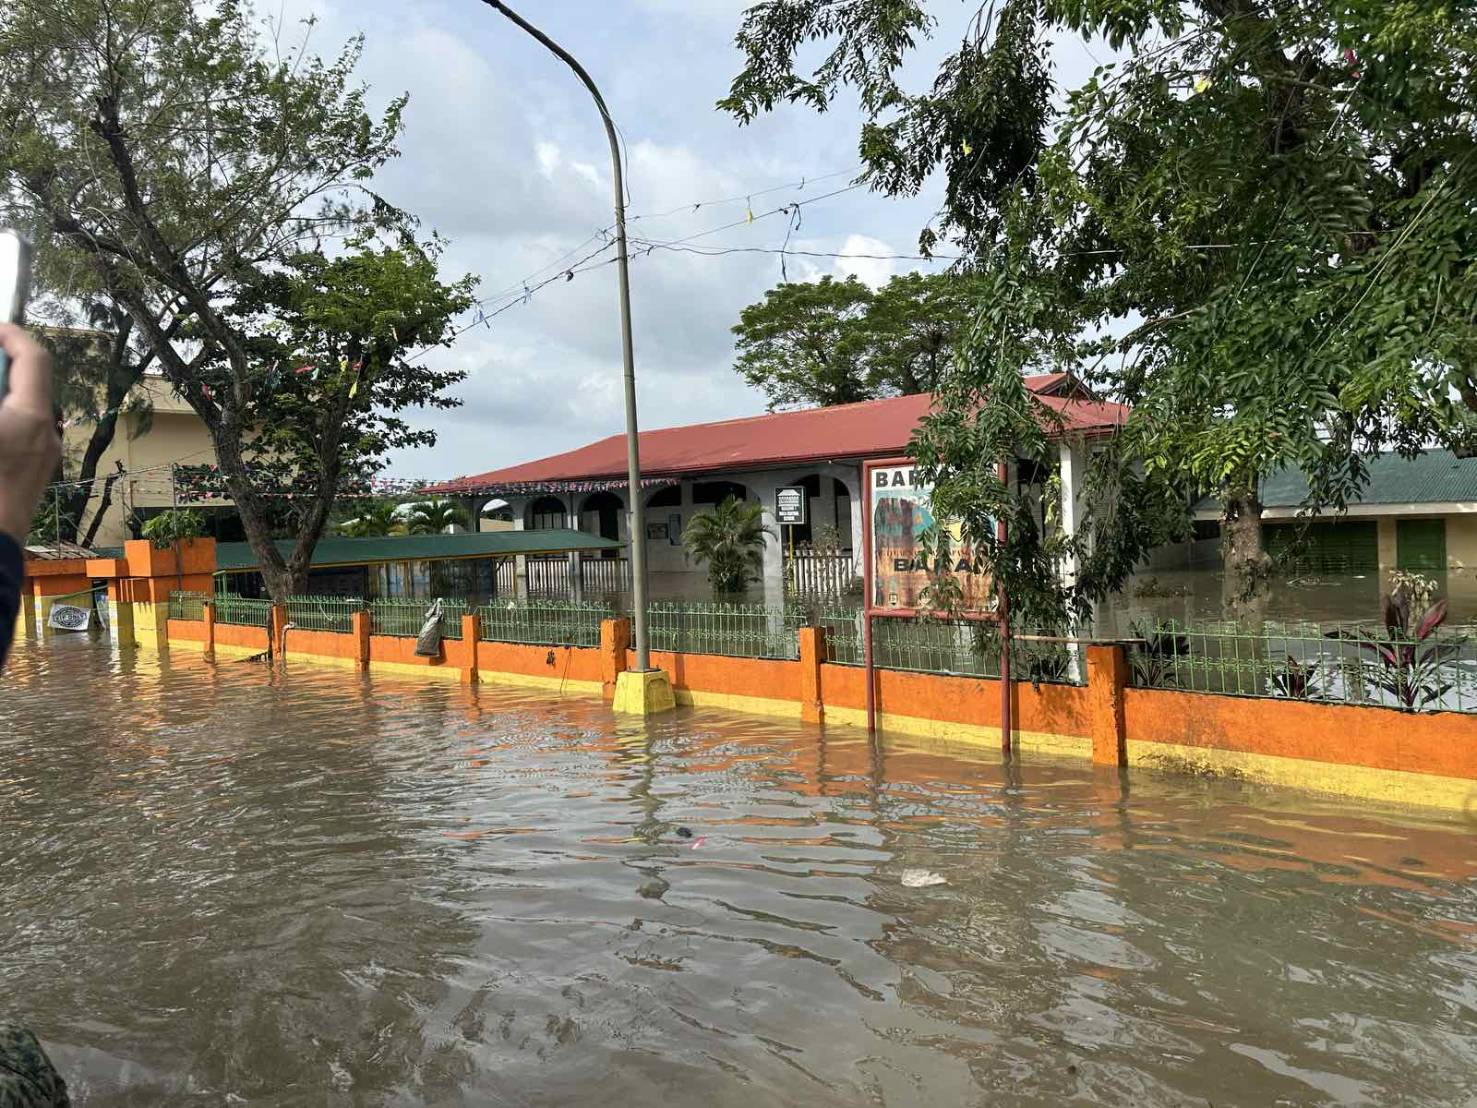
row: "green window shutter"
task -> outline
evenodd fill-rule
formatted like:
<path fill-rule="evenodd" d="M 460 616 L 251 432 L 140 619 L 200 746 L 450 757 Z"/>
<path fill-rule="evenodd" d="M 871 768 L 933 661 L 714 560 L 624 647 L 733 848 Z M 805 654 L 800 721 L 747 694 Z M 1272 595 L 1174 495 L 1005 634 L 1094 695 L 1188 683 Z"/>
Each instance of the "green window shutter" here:
<path fill-rule="evenodd" d="M 1265 548 L 1284 568 L 1284 572 L 1325 574 L 1375 571 L 1378 567 L 1378 532 L 1376 522 L 1368 520 L 1344 520 L 1333 522 L 1318 522 L 1306 527 L 1298 522 L 1266 526 Z"/>
<path fill-rule="evenodd" d="M 1399 519 L 1397 523 L 1397 565 L 1400 569 L 1416 571 L 1444 571 L 1446 567 L 1446 528 L 1444 519 Z"/>

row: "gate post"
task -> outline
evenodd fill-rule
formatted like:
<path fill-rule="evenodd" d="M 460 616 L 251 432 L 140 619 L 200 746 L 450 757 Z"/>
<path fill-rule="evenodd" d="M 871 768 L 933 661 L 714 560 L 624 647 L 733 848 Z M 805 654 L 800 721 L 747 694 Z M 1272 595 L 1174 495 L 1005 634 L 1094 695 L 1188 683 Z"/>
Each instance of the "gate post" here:
<path fill-rule="evenodd" d="M 1128 670 L 1126 654 L 1122 645 L 1089 645 L 1087 651 L 1088 695 L 1091 717 L 1092 762 L 1099 765 L 1122 766 L 1127 765 L 1124 689 L 1127 684 Z"/>
<path fill-rule="evenodd" d="M 600 631 L 600 661 L 603 698 L 607 701 L 614 701 L 618 675 L 626 670 L 627 654 L 630 645 L 631 627 L 629 617 L 601 620 Z"/>
<path fill-rule="evenodd" d="M 803 627 L 798 630 L 799 643 L 800 685 L 800 717 L 804 722 L 823 723 L 825 716 L 821 685 L 821 665 L 825 658 L 825 640 L 824 629 L 820 627 Z"/>
<path fill-rule="evenodd" d="M 462 641 L 465 663 L 461 671 L 462 683 L 475 686 L 480 681 L 478 653 L 480 642 L 480 615 L 475 611 L 463 613 L 461 624 Z"/>

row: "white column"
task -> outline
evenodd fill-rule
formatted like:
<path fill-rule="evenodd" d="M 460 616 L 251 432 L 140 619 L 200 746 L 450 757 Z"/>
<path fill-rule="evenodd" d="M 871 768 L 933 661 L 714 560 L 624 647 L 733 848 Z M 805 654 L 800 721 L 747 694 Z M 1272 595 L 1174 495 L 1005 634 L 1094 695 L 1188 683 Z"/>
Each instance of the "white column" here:
<path fill-rule="evenodd" d="M 514 597 L 520 599 L 526 599 L 528 595 L 527 566 L 526 555 L 514 555 Z M 514 531 L 527 531 L 527 509 L 531 500 L 525 497 L 508 498 Z"/>
<path fill-rule="evenodd" d="M 749 491 L 750 498 L 760 503 L 763 509 L 763 522 L 772 532 L 766 535 L 762 559 L 761 582 L 764 604 L 772 606 L 781 606 L 784 600 L 784 571 L 781 529 L 774 516 L 774 492 L 781 482 L 769 475 L 754 475 L 754 479 L 741 481 Z"/>
<path fill-rule="evenodd" d="M 1061 534 L 1070 540 L 1077 533 L 1081 511 L 1082 486 L 1085 479 L 1086 455 L 1081 444 L 1065 440 L 1059 444 L 1060 511 L 1059 515 Z M 1078 567 L 1076 557 L 1070 553 L 1063 557 L 1059 570 L 1062 583 L 1068 586 L 1075 584 Z"/>
<path fill-rule="evenodd" d="M 865 521 L 864 516 L 868 490 L 863 486 L 861 466 L 857 465 L 846 479 L 850 495 L 851 530 L 850 543 L 854 561 L 860 577 L 862 568 L 863 541 Z"/>
<path fill-rule="evenodd" d="M 1059 525 L 1062 533 L 1068 540 L 1077 534 L 1080 519 L 1082 488 L 1085 479 L 1086 453 L 1081 443 L 1063 439 L 1059 446 L 1059 476 L 1060 492 Z M 1086 681 L 1085 661 L 1078 643 L 1070 643 L 1067 647 L 1072 674 L 1080 681 Z M 1069 552 L 1063 556 L 1059 571 L 1062 583 L 1069 587 L 1075 584 L 1078 568 L 1076 555 Z M 1078 628 L 1068 628 L 1068 634 L 1075 634 Z"/>

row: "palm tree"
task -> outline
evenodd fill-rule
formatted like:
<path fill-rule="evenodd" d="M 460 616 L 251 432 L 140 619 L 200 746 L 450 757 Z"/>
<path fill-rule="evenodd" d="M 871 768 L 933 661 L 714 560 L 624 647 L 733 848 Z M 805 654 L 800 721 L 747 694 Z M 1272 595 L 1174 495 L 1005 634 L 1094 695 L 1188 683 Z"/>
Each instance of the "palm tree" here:
<path fill-rule="evenodd" d="M 434 499 L 411 504 L 406 526 L 409 534 L 426 535 L 450 533 L 454 527 L 467 527 L 467 514 L 459 504 L 451 500 Z"/>
<path fill-rule="evenodd" d="M 775 532 L 763 523 L 763 507 L 759 503 L 742 501 L 730 494 L 711 512 L 695 515 L 682 535 L 684 546 L 698 564 L 707 563 L 709 580 L 716 595 L 742 593 L 749 582 L 759 579 L 765 536 Z"/>
<path fill-rule="evenodd" d="M 404 533 L 405 525 L 399 517 L 399 505 L 392 501 L 372 501 L 359 508 L 356 516 L 341 523 L 337 529 L 344 535 L 350 537 L 379 537 Z"/>

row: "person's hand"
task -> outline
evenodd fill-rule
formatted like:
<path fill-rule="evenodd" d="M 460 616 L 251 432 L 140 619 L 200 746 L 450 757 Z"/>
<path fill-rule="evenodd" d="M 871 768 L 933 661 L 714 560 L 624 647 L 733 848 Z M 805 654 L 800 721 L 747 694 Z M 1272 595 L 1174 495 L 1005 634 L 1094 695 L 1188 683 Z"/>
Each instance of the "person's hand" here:
<path fill-rule="evenodd" d="M 42 493 L 52 479 L 61 452 L 52 403 L 52 368 L 49 354 L 24 330 L 12 324 L 0 324 L 0 344 L 9 358 L 9 391 L 0 402 L 0 534 L 7 534 L 23 544 Z"/>

